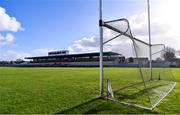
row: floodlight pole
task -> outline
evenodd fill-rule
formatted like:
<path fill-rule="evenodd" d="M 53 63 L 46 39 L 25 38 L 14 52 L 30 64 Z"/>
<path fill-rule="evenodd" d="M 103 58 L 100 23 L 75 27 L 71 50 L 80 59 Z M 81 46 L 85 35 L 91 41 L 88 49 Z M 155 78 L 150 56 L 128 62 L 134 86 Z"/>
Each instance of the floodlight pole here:
<path fill-rule="evenodd" d="M 152 50 L 151 47 L 152 49 L 151 40 L 151 26 L 150 22 L 151 24 L 150 19 L 150 5 L 149 0 L 147 0 L 148 12 L 148 26 L 149 40 L 149 49 L 150 63 L 150 80 L 154 79 L 152 77 Z"/>
<path fill-rule="evenodd" d="M 103 97 L 103 92 L 104 94 L 103 87 L 103 77 L 104 77 L 103 73 L 104 75 L 103 70 L 103 29 L 102 22 L 103 24 L 102 17 L 102 0 L 99 0 L 99 28 L 100 40 L 99 44 L 100 42 L 100 58 L 99 56 L 100 60 L 99 62 L 100 64 L 100 96 Z"/>

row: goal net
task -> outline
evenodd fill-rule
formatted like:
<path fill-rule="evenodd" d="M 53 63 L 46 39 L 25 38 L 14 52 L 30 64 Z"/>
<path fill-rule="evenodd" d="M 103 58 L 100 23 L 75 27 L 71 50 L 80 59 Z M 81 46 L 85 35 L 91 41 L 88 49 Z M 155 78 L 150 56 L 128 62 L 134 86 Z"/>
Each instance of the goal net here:
<path fill-rule="evenodd" d="M 169 63 L 164 60 L 161 54 L 165 51 L 165 46 L 162 44 L 154 44 L 150 45 L 142 40 L 138 39 L 133 36 L 127 19 L 120 19 L 116 20 L 103 22 L 102 23 L 104 33 L 103 36 L 103 47 L 104 51 L 110 51 L 118 53 L 117 56 L 104 58 L 104 67 L 109 60 L 109 64 L 112 58 L 116 60 L 111 64 L 117 68 L 104 68 L 104 79 L 108 79 L 107 82 L 107 85 L 103 87 L 106 92 L 106 96 L 107 98 L 124 104 L 131 105 L 151 110 L 155 108 L 160 102 L 164 98 L 171 92 L 174 87 L 176 83 L 173 75 L 169 67 Z M 150 69 L 150 47 L 152 51 L 151 55 L 152 57 L 152 69 Z M 120 67 L 128 67 L 126 68 L 118 68 Z"/>

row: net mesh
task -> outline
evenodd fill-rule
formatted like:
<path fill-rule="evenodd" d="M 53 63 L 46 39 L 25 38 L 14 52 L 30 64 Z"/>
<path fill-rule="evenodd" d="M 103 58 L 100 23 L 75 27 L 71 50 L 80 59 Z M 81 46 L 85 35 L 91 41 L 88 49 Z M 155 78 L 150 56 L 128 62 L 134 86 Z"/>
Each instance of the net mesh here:
<path fill-rule="evenodd" d="M 149 65 L 150 63 L 150 45 L 134 37 L 133 36 L 129 26 L 128 20 L 124 19 L 120 19 L 118 20 L 104 22 L 104 36 L 103 34 L 104 42 L 104 51 L 110 51 L 119 53 L 126 57 L 125 61 L 120 61 L 114 62 L 114 65 L 122 67 L 129 67 L 127 68 L 105 68 L 104 75 L 105 79 L 107 78 L 111 82 L 111 86 L 113 90 L 114 95 L 114 99 L 121 102 L 130 104 L 146 108 L 153 108 L 172 90 L 175 85 L 175 80 L 171 71 L 169 67 L 169 63 L 164 60 L 161 54 L 165 51 L 165 46 L 162 44 L 151 45 L 152 54 L 151 52 L 152 60 L 152 81 L 150 78 L 151 73 Z M 112 98 L 112 97 L 108 95 L 108 98 Z M 120 58 L 122 57 L 117 57 Z"/>

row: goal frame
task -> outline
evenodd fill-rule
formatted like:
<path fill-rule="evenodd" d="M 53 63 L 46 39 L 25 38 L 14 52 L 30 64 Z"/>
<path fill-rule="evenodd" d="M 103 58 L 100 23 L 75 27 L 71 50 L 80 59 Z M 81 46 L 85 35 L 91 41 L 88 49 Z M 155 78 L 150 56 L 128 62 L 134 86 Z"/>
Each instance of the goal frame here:
<path fill-rule="evenodd" d="M 102 13 L 103 9 L 102 6 L 103 8 L 102 0 L 99 0 L 99 27 L 100 43 L 99 42 L 100 48 L 99 46 L 100 54 L 99 56 L 100 60 L 99 62 L 100 66 L 100 97 L 105 98 L 107 98 L 113 101 L 115 101 L 119 102 L 119 101 L 115 99 L 106 97 L 104 95 L 104 88 L 103 90 L 104 85 L 103 83 L 104 79 L 104 75 L 103 58 L 103 46 L 107 43 L 119 37 L 119 36 L 123 35 L 131 39 L 132 41 L 135 40 L 139 42 L 148 46 L 149 46 L 150 66 L 149 65 L 150 73 L 150 79 L 148 80 L 152 80 L 153 79 L 152 74 L 152 56 L 157 53 L 162 52 L 160 51 L 153 53 L 152 54 L 151 47 L 154 46 L 162 45 L 164 48 L 165 50 L 165 45 L 163 44 L 151 44 L 151 38 L 150 21 L 150 15 L 149 0 L 147 1 L 148 3 L 148 15 L 149 33 L 149 43 L 143 41 L 133 36 L 132 35 L 131 31 L 130 30 L 131 35 L 130 35 L 126 33 L 128 31 L 123 32 L 120 30 L 106 23 L 118 21 L 126 21 L 128 25 L 127 25 L 129 29 L 130 27 L 128 20 L 124 18 L 115 20 L 107 21 L 103 21 L 103 17 Z M 150 108 L 148 107 L 142 106 L 137 104 L 133 104 L 125 102 L 120 102 L 122 104 L 133 106 L 149 110 L 153 110 L 169 93 L 173 90 L 176 84 L 175 80 L 174 83 L 170 90 L 155 104 L 151 107 Z M 105 41 L 103 41 L 103 27 L 105 27 L 118 33 L 120 34 L 114 37 L 109 40 Z"/>

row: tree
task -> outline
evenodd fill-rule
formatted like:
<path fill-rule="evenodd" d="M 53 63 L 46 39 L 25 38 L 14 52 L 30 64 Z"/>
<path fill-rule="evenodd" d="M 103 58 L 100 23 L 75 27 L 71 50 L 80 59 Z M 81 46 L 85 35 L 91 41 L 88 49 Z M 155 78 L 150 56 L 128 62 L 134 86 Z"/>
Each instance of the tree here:
<path fill-rule="evenodd" d="M 168 61 L 169 61 L 175 58 L 176 57 L 175 54 L 176 53 L 175 49 L 170 47 L 166 47 L 164 53 L 163 51 L 161 55 L 162 57 L 163 58 Z"/>
<path fill-rule="evenodd" d="M 158 57 L 157 59 L 156 57 L 156 61 L 162 61 L 162 58 Z"/>
<path fill-rule="evenodd" d="M 127 60 L 131 63 L 135 62 L 134 61 L 133 57 L 131 57 Z"/>
<path fill-rule="evenodd" d="M 177 52 L 177 56 L 180 57 L 180 50 L 178 51 Z"/>

